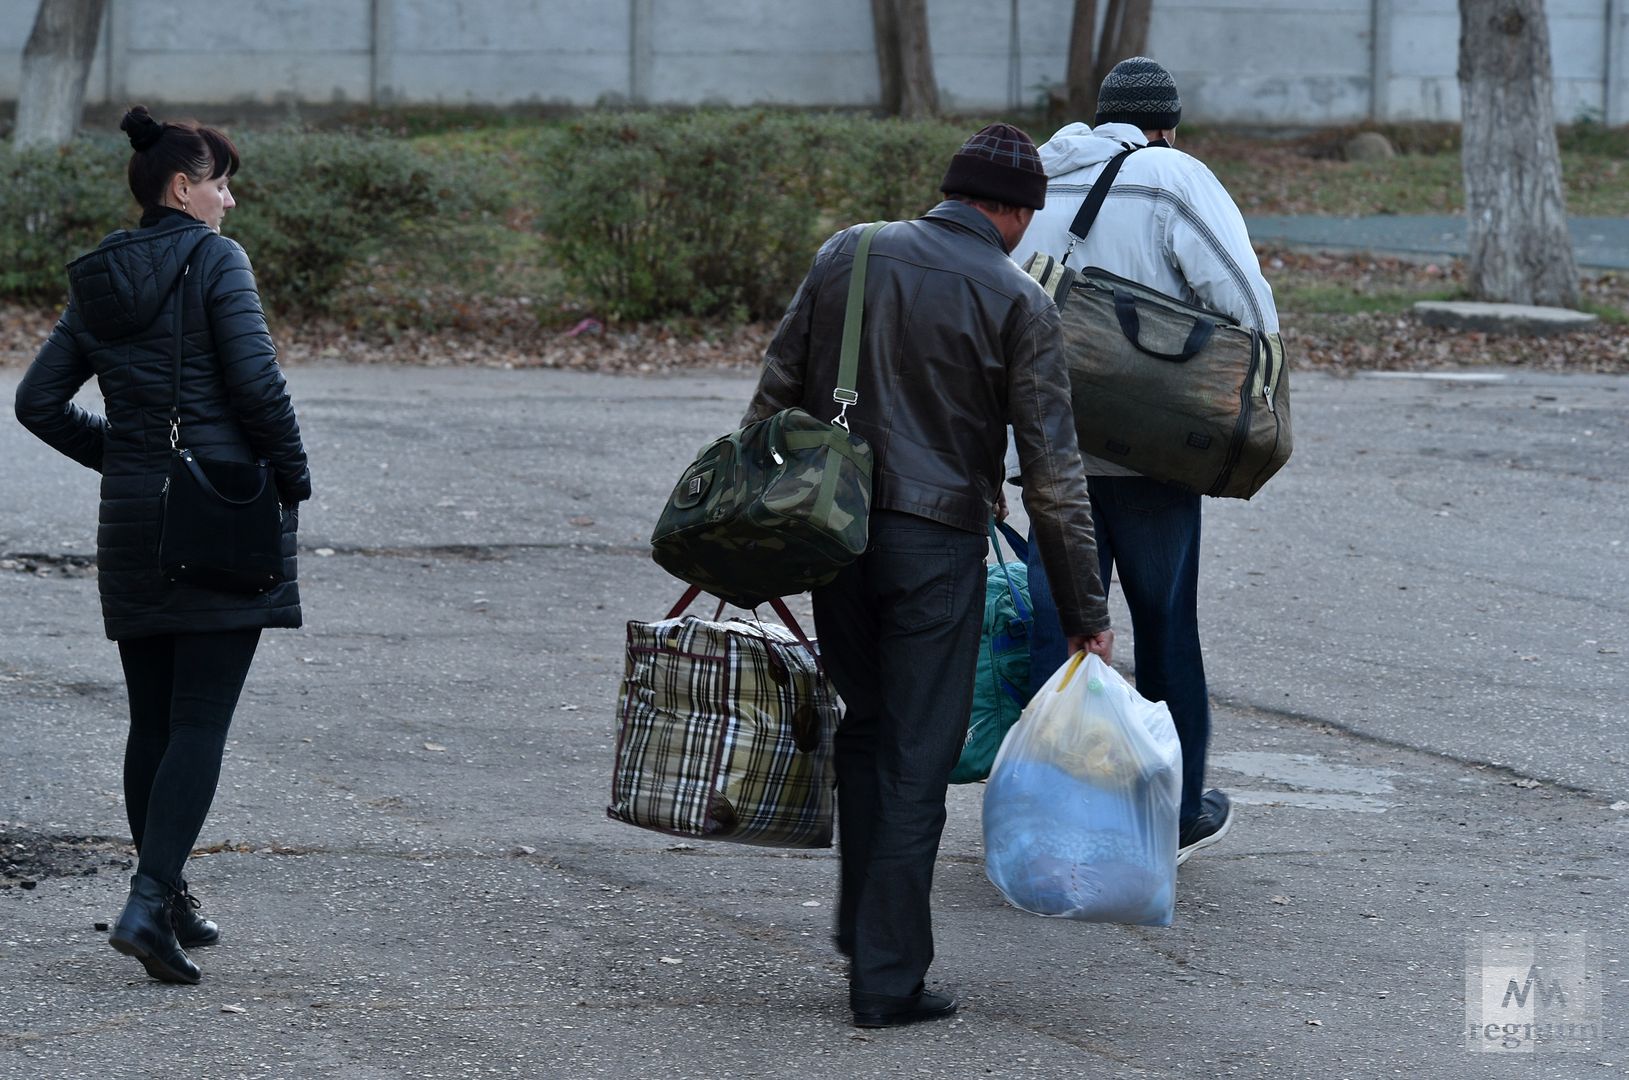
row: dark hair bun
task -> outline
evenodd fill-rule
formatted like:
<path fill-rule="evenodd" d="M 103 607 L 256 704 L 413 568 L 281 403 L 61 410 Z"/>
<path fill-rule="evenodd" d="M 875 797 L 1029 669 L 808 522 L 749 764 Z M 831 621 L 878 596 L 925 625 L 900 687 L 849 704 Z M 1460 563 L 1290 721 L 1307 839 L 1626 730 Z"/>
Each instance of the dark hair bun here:
<path fill-rule="evenodd" d="M 163 135 L 164 125 L 156 121 L 144 105 L 135 105 L 125 114 L 120 124 L 120 129 L 128 134 L 129 140 L 135 151 L 140 152 L 145 151 L 158 142 Z"/>

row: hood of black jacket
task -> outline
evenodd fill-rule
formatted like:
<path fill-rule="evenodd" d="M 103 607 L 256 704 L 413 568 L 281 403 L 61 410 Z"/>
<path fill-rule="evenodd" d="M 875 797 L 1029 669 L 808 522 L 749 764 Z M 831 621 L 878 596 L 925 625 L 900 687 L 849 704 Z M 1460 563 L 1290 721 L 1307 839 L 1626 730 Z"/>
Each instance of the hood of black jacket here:
<path fill-rule="evenodd" d="M 72 301 L 86 329 L 101 341 L 116 341 L 146 330 L 164 307 L 187 261 L 212 230 L 200 222 L 176 215 L 147 228 L 110 233 L 95 250 L 69 263 L 68 272 Z"/>

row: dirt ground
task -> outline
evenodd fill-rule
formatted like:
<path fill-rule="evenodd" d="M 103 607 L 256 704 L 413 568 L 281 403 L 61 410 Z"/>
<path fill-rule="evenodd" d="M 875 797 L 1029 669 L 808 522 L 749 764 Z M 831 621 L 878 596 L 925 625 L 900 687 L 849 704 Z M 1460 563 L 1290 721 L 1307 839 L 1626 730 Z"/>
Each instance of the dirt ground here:
<path fill-rule="evenodd" d="M 1293 366 L 1337 371 L 1422 369 L 1471 366 L 1513 366 L 1589 372 L 1629 372 L 1629 322 L 1604 319 L 1591 329 L 1540 339 L 1426 327 L 1408 311 L 1412 300 L 1448 297 L 1463 288 L 1463 268 L 1455 259 L 1432 263 L 1387 258 L 1317 255 L 1261 246 L 1258 250 L 1263 270 L 1278 296 L 1286 349 Z M 272 329 L 286 362 L 402 363 L 429 366 L 537 367 L 599 372 L 649 373 L 682 369 L 750 368 L 759 364 L 775 328 L 772 323 L 604 324 L 588 319 L 566 329 L 540 321 L 535 312 L 504 297 L 487 302 L 470 298 L 471 311 L 456 328 L 382 336 L 366 334 L 341 323 L 272 319 Z M 51 329 L 56 312 L 0 303 L 0 365 L 26 365 Z M 1629 313 L 1629 278 L 1610 274 L 1585 278 L 1585 302 L 1599 310 Z"/>

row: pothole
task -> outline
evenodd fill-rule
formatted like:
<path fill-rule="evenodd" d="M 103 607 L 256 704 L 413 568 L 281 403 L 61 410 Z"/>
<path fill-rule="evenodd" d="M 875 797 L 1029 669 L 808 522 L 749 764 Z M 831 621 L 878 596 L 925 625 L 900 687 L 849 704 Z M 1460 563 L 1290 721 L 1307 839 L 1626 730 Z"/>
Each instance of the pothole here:
<path fill-rule="evenodd" d="M 13 552 L 0 554 L 0 571 L 28 574 L 40 577 L 60 577 L 75 578 L 94 577 L 97 571 L 94 557 L 85 555 Z"/>
<path fill-rule="evenodd" d="M 38 881 L 50 878 L 94 875 L 106 871 L 130 871 L 134 865 L 127 842 L 107 836 L 44 833 L 0 821 L 0 891 L 14 888 L 31 889 Z"/>

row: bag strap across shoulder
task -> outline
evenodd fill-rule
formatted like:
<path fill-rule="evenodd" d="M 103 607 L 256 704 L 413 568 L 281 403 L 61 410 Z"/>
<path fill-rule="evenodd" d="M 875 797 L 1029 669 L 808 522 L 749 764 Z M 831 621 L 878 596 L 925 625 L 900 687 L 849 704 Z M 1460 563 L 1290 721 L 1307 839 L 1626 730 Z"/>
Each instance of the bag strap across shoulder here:
<path fill-rule="evenodd" d="M 184 261 L 174 287 L 175 301 L 174 329 L 172 351 L 172 408 L 170 416 L 170 444 L 172 451 L 178 447 L 180 414 L 181 380 L 184 328 L 184 301 L 185 287 L 193 257 L 204 244 L 200 243 L 193 248 Z"/>
<path fill-rule="evenodd" d="M 1070 241 L 1059 263 L 1065 262 L 1075 246 L 1084 241 L 1102 208 L 1113 182 L 1125 161 L 1131 154 L 1147 147 L 1139 145 L 1128 147 L 1108 161 L 1087 196 L 1069 227 Z"/>
<path fill-rule="evenodd" d="M 879 221 L 870 224 L 862 231 L 854 257 L 847 297 L 838 373 L 832 399 L 842 407 L 832 423 L 847 429 L 846 408 L 858 400 L 856 388 L 863 316 L 866 273 L 872 239 L 888 221 Z"/>

